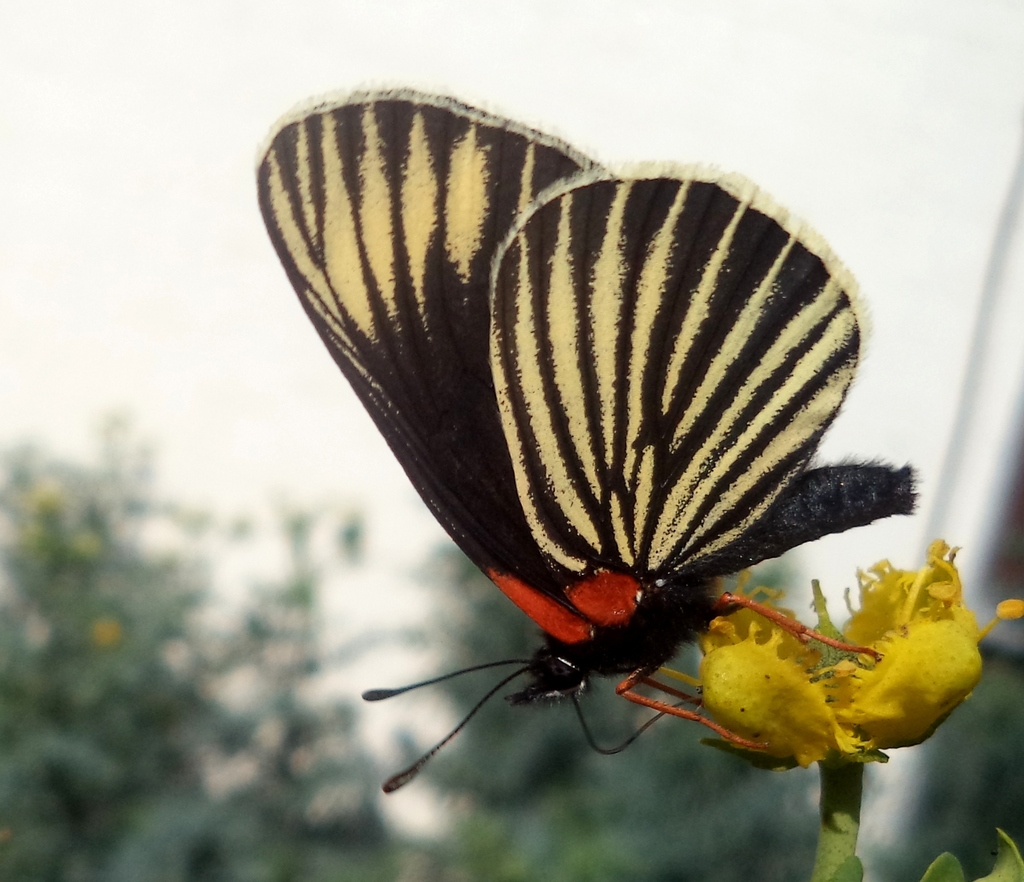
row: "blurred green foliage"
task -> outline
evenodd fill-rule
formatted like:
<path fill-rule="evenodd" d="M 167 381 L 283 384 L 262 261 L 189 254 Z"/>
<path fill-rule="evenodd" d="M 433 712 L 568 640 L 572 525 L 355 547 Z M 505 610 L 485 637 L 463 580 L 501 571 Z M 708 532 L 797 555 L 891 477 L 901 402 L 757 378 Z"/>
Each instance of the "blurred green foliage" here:
<path fill-rule="evenodd" d="M 4 572 L 0 588 L 0 879 L 34 882 L 180 882 L 187 880 L 373 880 L 391 878 L 372 767 L 355 739 L 352 709 L 344 703 L 311 704 L 300 697 L 319 669 L 315 574 L 308 560 L 309 517 L 294 515 L 284 519 L 292 566 L 285 579 L 263 586 L 232 629 L 215 629 L 203 620 L 208 576 L 195 542 L 208 530 L 207 519 L 160 509 L 149 496 L 148 459 L 116 425 L 108 434 L 100 464 L 85 469 L 51 461 L 29 449 L 7 457 L 0 499 L 0 550 Z"/>

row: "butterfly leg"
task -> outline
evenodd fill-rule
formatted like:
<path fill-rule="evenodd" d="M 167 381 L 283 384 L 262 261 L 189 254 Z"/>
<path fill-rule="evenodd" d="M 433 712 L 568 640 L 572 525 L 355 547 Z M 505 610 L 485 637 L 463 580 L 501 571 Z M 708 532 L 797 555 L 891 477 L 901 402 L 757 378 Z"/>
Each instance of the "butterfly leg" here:
<path fill-rule="evenodd" d="M 629 701 L 661 713 L 697 722 L 709 728 L 726 741 L 749 750 L 762 751 L 766 749 L 766 744 L 743 738 L 695 711 L 642 695 L 634 690 L 637 685 L 645 685 L 657 689 L 683 701 L 701 707 L 700 699 L 661 683 L 650 677 L 643 669 L 635 671 L 617 685 L 616 693 Z"/>
<path fill-rule="evenodd" d="M 825 644 L 841 651 L 869 655 L 877 661 L 881 660 L 882 655 L 872 648 L 846 643 L 821 633 L 767 605 L 760 603 L 740 594 L 724 592 L 718 600 L 713 611 L 720 615 L 727 615 L 741 607 L 749 609 L 766 619 L 776 624 L 805 644 L 815 641 Z"/>

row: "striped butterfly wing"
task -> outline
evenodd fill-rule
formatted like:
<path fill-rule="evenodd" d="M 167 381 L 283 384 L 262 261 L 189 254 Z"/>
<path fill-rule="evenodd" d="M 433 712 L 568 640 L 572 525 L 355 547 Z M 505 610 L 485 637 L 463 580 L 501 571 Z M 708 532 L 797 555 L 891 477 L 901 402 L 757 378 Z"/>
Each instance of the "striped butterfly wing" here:
<path fill-rule="evenodd" d="M 259 201 L 272 242 L 312 322 L 428 506 L 464 551 L 482 568 L 518 569 L 540 589 L 557 590 L 523 517 L 497 407 L 489 360 L 489 278 L 495 250 L 517 216 L 543 188 L 594 165 L 585 157 L 555 139 L 442 97 L 405 92 L 357 95 L 283 123 L 273 135 L 258 171 Z"/>
<path fill-rule="evenodd" d="M 601 567 L 644 575 L 692 571 L 745 536 L 803 468 L 841 406 L 861 350 L 854 282 L 817 236 L 803 228 L 746 180 L 697 172 L 677 178 L 581 181 L 548 198 L 513 233 L 499 257 L 495 272 L 491 351 L 501 415 L 528 524 L 546 558 L 580 576 Z"/>

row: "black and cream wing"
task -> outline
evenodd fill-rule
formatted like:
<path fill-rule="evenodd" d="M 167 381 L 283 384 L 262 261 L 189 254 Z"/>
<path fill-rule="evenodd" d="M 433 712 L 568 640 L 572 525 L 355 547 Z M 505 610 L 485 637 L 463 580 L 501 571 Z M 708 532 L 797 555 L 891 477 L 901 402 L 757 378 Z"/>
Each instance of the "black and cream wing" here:
<path fill-rule="evenodd" d="M 594 164 L 558 140 L 446 98 L 409 92 L 357 94 L 288 119 L 274 131 L 258 171 L 260 205 L 271 239 L 309 317 L 429 507 L 467 554 L 480 566 L 518 572 L 542 590 L 559 593 L 548 564 L 537 549 L 522 512 L 495 399 L 489 356 L 489 280 L 494 253 L 518 214 L 545 188 Z"/>
<path fill-rule="evenodd" d="M 838 411 L 854 375 L 861 343 L 854 282 L 817 235 L 796 223 L 757 188 L 741 178 L 697 171 L 675 177 L 579 182 L 551 192 L 509 237 L 495 267 L 491 354 L 504 429 L 528 523 L 545 556 L 574 573 L 602 567 L 649 575 L 683 571 L 713 558 L 746 535 L 805 468 L 822 435 Z"/>

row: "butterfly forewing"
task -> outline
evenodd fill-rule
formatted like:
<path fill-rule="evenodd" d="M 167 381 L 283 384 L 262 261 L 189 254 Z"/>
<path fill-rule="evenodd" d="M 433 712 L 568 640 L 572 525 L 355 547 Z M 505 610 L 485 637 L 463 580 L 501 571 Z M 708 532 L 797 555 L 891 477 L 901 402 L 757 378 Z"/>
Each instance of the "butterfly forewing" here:
<path fill-rule="evenodd" d="M 602 566 L 644 574 L 679 571 L 743 537 L 803 467 L 841 406 L 861 349 L 853 281 L 819 238 L 794 222 L 748 181 L 693 172 L 678 178 L 579 181 L 553 192 L 515 231 L 496 265 L 491 346 L 497 393 L 519 491 L 534 538 L 547 557 L 577 574 Z"/>
<path fill-rule="evenodd" d="M 537 550 L 520 505 L 495 398 L 488 351 L 489 279 L 494 253 L 516 217 L 545 188 L 594 165 L 587 158 L 555 139 L 444 98 L 405 92 L 356 95 L 284 122 L 273 135 L 259 170 L 259 199 L 270 236 L 307 313 L 428 505 L 464 550 L 479 566 L 523 573 L 539 590 L 560 593 L 549 563 Z"/>

